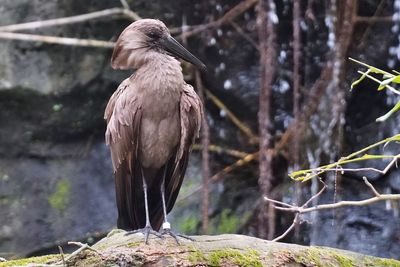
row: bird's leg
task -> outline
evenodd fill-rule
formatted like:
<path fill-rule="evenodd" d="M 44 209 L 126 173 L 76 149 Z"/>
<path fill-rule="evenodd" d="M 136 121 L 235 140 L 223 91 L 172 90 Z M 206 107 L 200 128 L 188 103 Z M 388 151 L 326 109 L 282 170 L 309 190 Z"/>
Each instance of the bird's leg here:
<path fill-rule="evenodd" d="M 162 235 L 167 235 L 167 234 L 174 238 L 178 245 L 179 243 L 178 236 L 189 240 L 194 241 L 193 239 L 188 236 L 181 234 L 172 232 L 171 230 L 171 226 L 167 219 L 167 213 L 165 197 L 165 183 L 166 169 L 168 168 L 164 168 L 163 179 L 162 177 L 161 189 L 160 187 L 162 201 L 164 217 L 164 221 L 162 225 Z"/>
<path fill-rule="evenodd" d="M 153 229 L 150 223 L 149 212 L 148 206 L 147 189 L 147 183 L 146 183 L 142 167 L 141 169 L 142 179 L 144 196 L 145 204 L 145 211 L 146 223 L 144 228 L 139 229 L 127 232 L 126 235 L 128 234 L 132 234 L 140 232 L 145 236 L 145 243 L 148 244 L 148 239 L 150 234 L 152 234 L 160 238 L 163 238 L 163 236 Z"/>

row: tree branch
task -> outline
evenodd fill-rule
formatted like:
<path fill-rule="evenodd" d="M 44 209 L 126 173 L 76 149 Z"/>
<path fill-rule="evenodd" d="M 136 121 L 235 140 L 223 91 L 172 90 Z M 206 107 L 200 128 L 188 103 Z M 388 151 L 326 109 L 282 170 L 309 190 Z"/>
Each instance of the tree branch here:
<path fill-rule="evenodd" d="M 230 119 L 235 126 L 240 130 L 250 139 L 249 143 L 254 143 L 258 142 L 259 138 L 252 131 L 249 127 L 242 122 L 240 120 L 220 99 L 209 91 L 210 90 L 205 90 L 206 95 L 219 109 L 224 111 L 229 119 Z"/>
<path fill-rule="evenodd" d="M 188 31 L 186 31 L 177 37 L 178 38 L 187 38 L 194 35 L 211 28 L 215 28 L 227 24 L 253 6 L 259 1 L 257 0 L 244 0 L 246 1 L 242 1 L 227 12 L 220 18 L 219 19 L 206 24 L 200 25 L 194 26 L 196 27 L 191 27 L 192 29 Z"/>
<path fill-rule="evenodd" d="M 274 207 L 279 210 L 285 211 L 292 212 L 296 213 L 295 217 L 291 226 L 280 236 L 274 239 L 275 242 L 285 237 L 293 228 L 295 224 L 299 222 L 301 214 L 317 211 L 329 209 L 333 209 L 345 207 L 350 206 L 364 206 L 372 204 L 377 202 L 384 201 L 393 201 L 400 200 L 400 194 L 380 194 L 367 179 L 366 177 L 362 177 L 365 183 L 371 190 L 375 196 L 367 199 L 355 201 L 341 201 L 334 203 L 317 205 L 312 207 L 307 207 L 313 200 L 317 198 L 324 192 L 327 187 L 325 183 L 321 180 L 320 180 L 324 185 L 322 189 L 318 193 L 313 196 L 301 206 L 292 205 L 279 201 L 271 199 L 264 195 L 264 200 L 270 203 L 276 204 Z"/>
<path fill-rule="evenodd" d="M 196 88 L 204 106 L 204 112 L 201 123 L 202 125 L 201 129 L 202 157 L 202 177 L 203 175 L 202 190 L 203 195 L 202 198 L 202 229 L 204 234 L 208 234 L 209 218 L 208 214 L 209 206 L 209 183 L 208 181 L 210 177 L 210 169 L 209 152 L 208 148 L 210 143 L 210 136 L 205 105 L 204 89 L 199 71 L 195 70 L 195 74 Z"/>
<path fill-rule="evenodd" d="M 57 44 L 73 46 L 95 47 L 102 48 L 113 48 L 114 44 L 113 42 L 97 40 L 87 39 L 83 39 L 63 37 L 50 36 L 19 33 L 7 32 L 0 32 L 0 39 L 4 39 L 24 41 L 30 41 L 46 43 L 53 44 Z"/>
<path fill-rule="evenodd" d="M 117 15 L 122 15 L 132 20 L 136 20 L 141 19 L 139 15 L 132 11 L 124 8 L 113 8 L 94 12 L 80 15 L 66 17 L 53 19 L 30 22 L 24 23 L 15 24 L 4 26 L 0 26 L 0 31 L 15 32 L 13 31 L 29 30 L 48 27 L 79 23 L 95 19 Z"/>

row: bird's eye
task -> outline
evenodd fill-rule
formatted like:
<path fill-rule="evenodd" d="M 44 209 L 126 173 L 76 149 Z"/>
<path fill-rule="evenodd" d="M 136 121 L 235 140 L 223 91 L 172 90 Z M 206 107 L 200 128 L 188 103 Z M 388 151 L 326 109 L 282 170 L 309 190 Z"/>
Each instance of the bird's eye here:
<path fill-rule="evenodd" d="M 149 31 L 151 32 L 148 32 L 147 36 L 153 39 L 161 38 L 160 37 L 160 36 L 159 32 L 153 31 Z"/>

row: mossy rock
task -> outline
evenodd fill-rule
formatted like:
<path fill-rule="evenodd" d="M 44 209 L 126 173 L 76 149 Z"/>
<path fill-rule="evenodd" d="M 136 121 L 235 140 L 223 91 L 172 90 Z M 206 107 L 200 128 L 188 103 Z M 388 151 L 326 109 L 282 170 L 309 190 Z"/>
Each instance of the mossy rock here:
<path fill-rule="evenodd" d="M 306 246 L 273 242 L 247 236 L 230 234 L 214 236 L 191 236 L 195 240 L 179 239 L 179 246 L 172 237 L 161 238 L 151 236 L 148 245 L 144 244 L 143 235 L 137 234 L 125 235 L 125 231 L 117 230 L 111 232 L 108 236 L 92 246 L 93 250 L 86 249 L 66 262 L 68 266 L 241 266 L 245 267 L 256 266 L 266 266 L 277 267 L 281 266 L 324 267 L 358 267 L 387 266 L 400 267 L 400 261 L 392 259 L 384 259 L 360 254 L 348 251 L 324 247 Z M 48 256 L 0 263 L 0 267 L 7 266 L 29 266 L 28 262 L 37 263 L 40 259 L 42 264 L 61 260 L 59 255 L 50 255 Z"/>
<path fill-rule="evenodd" d="M 55 263 L 61 260 L 61 256 L 56 254 L 52 255 L 49 255 L 37 257 L 32 257 L 23 259 L 13 260 L 12 261 L 0 262 L 0 267 L 5 267 L 24 266 L 46 264 L 50 264 Z"/>

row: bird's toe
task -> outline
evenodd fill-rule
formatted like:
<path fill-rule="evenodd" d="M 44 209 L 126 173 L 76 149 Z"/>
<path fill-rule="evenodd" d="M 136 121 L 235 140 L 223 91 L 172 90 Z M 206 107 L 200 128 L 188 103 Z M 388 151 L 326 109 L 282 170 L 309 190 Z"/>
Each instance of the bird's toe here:
<path fill-rule="evenodd" d="M 153 229 L 151 226 L 145 226 L 144 228 L 138 229 L 132 231 L 128 231 L 124 234 L 127 235 L 129 235 L 138 233 L 142 233 L 144 235 L 145 243 L 148 244 L 149 236 L 152 235 L 153 235 L 159 238 L 164 239 L 164 236 L 158 232 L 154 230 Z"/>
<path fill-rule="evenodd" d="M 172 237 L 176 242 L 179 246 L 180 244 L 178 237 L 180 237 L 191 241 L 195 241 L 194 239 L 186 235 L 178 233 L 173 232 L 171 229 L 167 228 L 168 229 L 163 229 L 161 233 L 162 236 L 168 235 Z"/>

